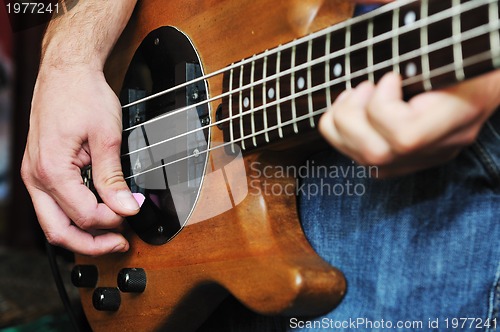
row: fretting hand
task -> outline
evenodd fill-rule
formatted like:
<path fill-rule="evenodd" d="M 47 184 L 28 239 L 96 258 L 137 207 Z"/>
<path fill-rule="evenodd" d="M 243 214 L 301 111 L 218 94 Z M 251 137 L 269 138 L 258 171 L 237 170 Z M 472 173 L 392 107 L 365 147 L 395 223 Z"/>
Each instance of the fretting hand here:
<path fill-rule="evenodd" d="M 320 120 L 320 132 L 336 148 L 360 164 L 378 166 L 378 172 L 381 177 L 401 175 L 427 168 L 446 162 L 455 156 L 466 146 L 474 141 L 482 126 L 500 103 L 500 70 L 491 73 L 444 90 L 423 93 L 414 97 L 407 103 L 402 100 L 402 86 L 400 77 L 394 73 L 386 74 L 376 86 L 369 82 L 364 82 L 354 89 L 341 94 Z"/>
<path fill-rule="evenodd" d="M 402 86 L 400 77 L 392 73 L 386 75 L 376 86 L 369 82 L 364 82 L 351 91 L 345 91 L 322 117 L 320 123 L 320 131 L 330 144 L 360 164 L 378 166 L 378 175 L 382 177 L 403 175 L 443 163 L 453 158 L 466 146 L 474 141 L 483 124 L 494 111 L 500 102 L 500 71 L 439 91 L 424 93 L 414 97 L 406 104 L 402 99 Z M 355 0 L 360 4 L 389 3 L 393 0 Z"/>

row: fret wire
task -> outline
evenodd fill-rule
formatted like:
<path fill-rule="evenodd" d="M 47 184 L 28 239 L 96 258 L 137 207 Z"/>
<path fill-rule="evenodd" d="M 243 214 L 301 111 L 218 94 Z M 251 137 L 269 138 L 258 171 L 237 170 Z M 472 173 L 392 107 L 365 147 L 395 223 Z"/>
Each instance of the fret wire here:
<path fill-rule="evenodd" d="M 264 129 L 268 129 L 267 109 L 268 108 L 264 106 L 267 104 L 267 89 L 266 85 L 267 81 L 265 80 L 267 75 L 267 66 L 268 58 L 266 57 L 264 58 L 263 69 L 263 80 L 264 80 L 262 89 L 263 89 L 262 93 L 263 97 L 263 115 Z M 267 130 L 265 133 L 265 139 L 269 144 L 269 135 Z"/>
<path fill-rule="evenodd" d="M 295 39 L 292 41 L 272 49 L 269 49 L 261 53 L 256 55 L 256 59 L 260 59 L 268 56 L 273 55 L 282 50 L 290 48 L 291 46 L 300 44 L 308 40 L 312 40 L 319 37 L 335 31 L 339 31 L 354 23 L 363 22 L 370 18 L 373 18 L 384 13 L 390 12 L 411 3 L 415 3 L 417 0 L 400 0 L 385 5 L 367 13 L 336 24 L 329 28 L 318 31 L 301 38 Z M 224 74 L 237 67 L 251 62 L 251 59 L 245 59 L 238 62 L 204 75 L 197 78 L 164 90 L 122 106 L 122 108 L 126 108 L 151 100 L 186 87 L 194 83 L 209 79 L 218 75 Z M 499 0 L 477 0 L 464 3 L 462 7 L 467 11 Z M 167 116 L 172 116 L 180 110 L 176 110 L 150 121 L 157 121 Z M 132 130 L 148 122 L 124 129 L 124 131 Z M 446 10 L 440 14 L 446 14 Z"/>
<path fill-rule="evenodd" d="M 442 20 L 451 17 L 446 15 L 452 11 L 449 9 L 437 14 L 426 18 L 426 19 L 417 21 L 410 26 L 399 28 L 397 29 L 399 35 L 411 31 L 418 29 L 425 25 L 442 21 Z M 323 56 L 311 61 L 310 64 L 305 63 L 296 67 L 295 70 L 301 70 L 313 66 L 342 55 L 346 54 L 345 50 L 341 50 L 333 53 L 328 56 Z M 375 43 L 387 40 L 386 37 L 395 35 L 392 31 L 374 37 L 372 41 L 367 40 L 351 46 L 351 50 L 358 50 L 369 45 L 369 43 Z M 463 12 L 480 7 L 476 2 L 469 2 L 462 5 Z M 295 69 L 289 69 L 268 77 L 268 79 L 274 79 L 279 78 L 280 74 L 283 76 L 290 73 Z M 257 84 L 261 84 L 264 80 L 260 80 L 254 83 Z M 447 40 L 442 40 L 433 45 L 437 45 L 442 42 Z M 476 30 L 477 28 L 468 31 L 469 33 Z M 399 55 L 397 57 L 399 61 L 402 56 Z M 491 2 L 496 0 L 488 0 L 487 3 Z M 239 90 L 235 90 L 234 94 Z M 484 24 L 482 27 L 486 27 Z"/>
<path fill-rule="evenodd" d="M 307 78 L 308 90 L 310 91 L 310 90 L 312 86 L 312 66 L 308 66 L 307 73 Z M 308 43 L 307 62 L 311 64 L 312 58 L 312 50 L 313 42 L 311 39 Z M 309 91 L 308 96 L 308 107 L 309 113 L 313 112 L 314 107 L 313 104 L 312 95 Z M 312 116 L 310 119 L 310 124 L 311 128 L 315 128 L 315 124 Z"/>
<path fill-rule="evenodd" d="M 282 138 L 283 136 L 283 131 L 281 125 L 281 109 L 280 104 L 279 102 L 276 106 L 276 113 L 278 125 L 278 129 L 279 137 Z M 276 74 L 280 74 L 281 56 L 281 52 L 277 52 L 276 69 Z M 276 82 L 276 100 L 279 100 L 281 95 L 280 94 L 280 77 L 277 77 Z"/>
<path fill-rule="evenodd" d="M 239 114 L 240 112 L 239 121 L 240 133 L 240 137 L 244 136 L 243 115 L 243 91 L 242 89 L 239 93 Z M 243 74 L 244 70 L 244 66 L 241 66 L 240 69 L 239 86 L 242 87 L 243 85 L 243 80 L 244 76 Z M 241 149 L 244 150 L 246 149 L 244 139 L 241 143 Z"/>
<path fill-rule="evenodd" d="M 497 21 L 496 24 L 486 24 L 464 32 L 461 37 L 463 41 L 485 35 L 500 28 L 500 22 Z M 428 51 L 433 52 L 453 45 L 454 41 L 452 38 L 448 38 L 429 45 Z M 122 155 L 122 157 L 145 150 L 149 147 L 153 147 L 167 142 L 177 138 L 197 132 L 201 128 L 197 128 L 187 132 L 143 148 Z M 342 77 L 317 86 L 311 92 L 315 92 L 330 86 L 339 85 L 347 79 Z M 472 63 L 472 61 L 481 62 L 481 59 L 491 60 L 492 52 L 488 51 L 482 53 L 475 57 L 470 57 L 467 64 Z M 402 62 L 415 59 L 421 55 L 419 50 L 415 50 L 400 56 Z M 386 69 L 392 65 L 392 60 L 386 60 L 375 65 L 373 70 Z M 420 75 L 403 80 L 403 87 L 420 81 Z M 234 115 L 230 117 L 210 124 L 202 129 L 229 121 L 239 117 L 239 115 Z M 445 67 L 445 70 L 434 69 L 431 73 L 437 73 L 441 74 L 454 71 L 447 68 L 455 66 L 452 64 Z M 352 74 L 352 77 L 356 78 L 367 74 L 367 70 L 365 68 Z M 278 103 L 288 101 L 292 98 L 289 96 L 270 103 L 266 106 L 273 106 Z M 295 97 L 300 97 L 305 95 L 308 91 L 297 93 Z M 267 107 L 264 105 L 260 107 L 256 107 L 253 111 L 258 111 Z"/>
<path fill-rule="evenodd" d="M 296 79 L 295 75 L 295 71 L 292 71 L 291 74 L 290 87 L 291 91 L 291 95 L 295 95 L 295 83 Z M 292 49 L 291 62 L 291 66 L 289 66 L 293 69 L 295 68 L 296 58 L 296 46 L 293 46 Z M 293 98 L 291 103 L 292 109 L 292 118 L 295 119 L 296 117 L 296 100 L 297 99 Z M 296 122 L 294 122 L 293 127 L 294 132 L 298 134 L 298 127 Z"/>
<path fill-rule="evenodd" d="M 361 22 L 366 19 L 371 18 L 383 13 L 388 12 L 394 9 L 416 1 L 417 0 L 400 0 L 380 7 L 367 13 L 336 24 L 329 28 L 312 33 L 304 37 L 296 39 L 288 43 L 284 44 L 272 49 L 269 49 L 262 53 L 257 55 L 257 60 L 275 54 L 292 46 L 324 35 L 331 32 L 340 30 L 353 23 L 357 22 Z M 141 99 L 122 106 L 122 108 L 127 108 L 138 104 L 161 96 L 165 94 L 170 93 L 179 89 L 184 88 L 194 83 L 214 77 L 218 75 L 224 74 L 238 67 L 238 66 L 250 63 L 250 59 L 245 59 L 237 63 L 234 63 L 229 66 L 220 69 L 208 74 L 201 76 L 197 78 L 168 89 L 159 92 Z"/>
<path fill-rule="evenodd" d="M 341 77 L 324 84 L 315 86 L 308 91 L 302 91 L 296 94 L 294 98 L 300 97 L 310 93 L 318 91 L 325 88 L 329 85 L 331 86 L 342 83 L 350 79 L 367 75 L 367 69 L 365 68 L 351 74 L 349 78 L 345 77 Z M 490 25 L 486 24 L 467 31 L 460 36 L 462 41 L 474 38 L 479 36 L 483 36 L 492 30 L 500 28 L 498 23 L 495 25 Z M 448 38 L 429 45 L 428 52 L 434 52 L 454 44 L 455 40 L 452 38 Z M 421 51 L 417 49 L 402 55 L 399 57 L 402 62 L 415 59 L 421 56 Z M 392 60 L 390 59 L 374 65 L 374 70 L 384 69 L 392 65 Z M 267 107 L 274 106 L 280 103 L 290 101 L 292 97 L 288 96 L 275 100 L 274 102 L 268 103 Z M 263 107 L 257 107 L 254 111 L 259 111 Z M 485 31 L 486 28 L 489 29 Z"/>
<path fill-rule="evenodd" d="M 392 31 L 379 35 L 369 42 L 376 43 L 382 41 L 386 41 L 388 36 L 394 38 L 402 34 L 419 28 L 424 24 L 429 24 L 439 22 L 450 17 L 445 15 L 450 14 L 451 9 L 447 9 L 424 20 L 417 21 L 409 27 L 398 28 L 397 35 Z M 174 115 L 192 108 L 204 105 L 238 92 L 246 87 L 230 90 L 219 95 L 186 107 L 183 107 L 137 125 L 129 127 L 123 130 L 124 132 L 129 131 L 148 124 Z M 499 0 L 485 0 L 483 1 L 471 1 L 467 2 L 462 5 L 462 13 Z M 179 87 L 185 86 L 190 84 L 183 83 L 177 87 L 152 95 L 121 107 L 123 108 L 130 107 L 145 101 L 153 99 L 166 93 L 174 91 Z M 321 57 L 313 61 L 310 65 L 312 66 L 322 62 L 345 54 L 344 49 L 333 53 L 328 57 Z M 267 50 L 255 57 L 261 59 L 263 56 L 275 54 L 276 49 L 287 49 L 282 44 L 272 51 Z M 250 63 L 247 59 L 231 65 L 223 70 L 220 70 L 220 73 L 236 68 L 240 65 Z M 368 41 L 364 41 L 352 46 L 350 50 L 357 50 L 368 45 Z M 381 7 L 393 8 L 391 5 L 397 3 L 402 5 L 413 1 L 406 1 L 402 0 Z M 307 68 L 308 64 L 304 64 L 295 68 L 298 70 Z M 277 78 L 278 74 L 268 76 L 268 80 L 272 80 Z M 285 45 L 296 45 L 298 40 L 305 40 L 303 39 L 298 39 Z M 202 78 L 208 78 L 216 75 L 214 73 L 203 76 Z M 291 69 L 282 72 L 283 75 L 290 73 Z M 187 83 L 196 82 L 202 79 L 198 78 Z M 264 80 L 259 80 L 253 84 L 261 84 Z M 335 25 L 330 31 L 336 31 L 337 29 Z M 349 20 L 352 22 L 357 22 L 356 18 Z M 314 33 L 307 37 L 314 36 L 319 33 Z M 339 23 L 344 27 L 346 24 Z M 364 17 L 368 14 L 366 14 L 359 17 Z"/>
<path fill-rule="evenodd" d="M 499 30 L 498 29 L 498 21 L 496 21 L 494 25 L 491 21 L 490 23 L 489 30 L 487 31 L 492 31 L 495 29 Z M 485 26 L 482 26 L 472 30 L 474 30 L 475 32 L 476 31 L 480 28 L 482 28 Z M 214 98 L 214 100 L 215 100 L 222 97 L 220 96 L 217 97 L 219 98 Z M 204 101 L 206 102 L 199 103 L 200 105 L 205 103 L 208 101 Z M 143 126 L 147 123 L 144 123 L 139 126 Z M 198 105 L 193 105 L 190 107 L 195 107 Z M 134 152 L 131 152 L 127 154 L 129 155 L 133 153 Z M 475 36 L 471 35 L 470 38 L 474 37 Z M 234 117 L 229 117 L 231 118 L 227 120 L 230 120 Z M 467 32 L 473 31 L 471 30 Z M 177 111 L 173 111 L 176 112 L 177 114 Z M 224 122 L 226 121 L 221 121 Z M 465 37 L 464 39 L 466 39 Z M 180 109 L 179 111 L 181 111 Z M 465 8 L 465 5 L 464 6 Z"/>
<path fill-rule="evenodd" d="M 127 180 L 131 179 L 162 168 L 170 166 L 172 164 L 186 160 L 195 156 L 196 155 L 191 154 L 189 155 L 170 162 L 136 174 L 130 176 L 124 179 Z M 491 51 L 487 51 L 478 55 L 464 59 L 464 63 L 471 66 L 477 63 L 479 63 L 485 60 L 491 60 Z M 234 143 L 250 138 L 251 135 L 236 139 L 232 141 L 226 142 L 221 144 L 204 150 L 198 153 L 206 153 L 230 145 L 234 146 Z M 311 114 L 307 113 L 297 118 L 298 121 L 306 120 L 310 116 L 314 116 L 319 115 L 325 112 L 328 108 L 322 108 L 322 109 L 315 111 Z M 448 73 L 455 71 L 454 65 L 453 64 L 446 66 L 448 70 L 445 72 L 434 70 L 437 73 L 436 76 Z M 252 135 L 263 135 L 265 130 L 270 131 L 276 129 L 278 125 L 277 125 L 261 130 Z M 408 82 L 415 77 L 410 78 L 412 79 L 405 79 L 403 82 L 403 86 L 407 86 L 412 84 Z M 284 126 L 291 124 L 291 119 L 281 124 Z M 326 85 L 329 83 L 325 83 L 322 85 Z M 208 126 L 216 125 L 212 124 Z M 322 89 L 325 87 L 321 87 Z"/>
<path fill-rule="evenodd" d="M 463 60 L 465 66 L 471 66 L 478 63 L 491 59 L 492 53 L 491 51 L 486 51 Z M 436 77 L 444 74 L 449 73 L 454 71 L 454 64 L 450 64 L 433 70 L 432 69 L 430 78 Z M 329 108 L 327 107 L 298 117 L 297 120 L 305 120 L 309 117 L 318 115 L 323 113 Z M 416 77 L 417 76 L 405 79 L 401 82 L 403 87 L 408 86 L 414 83 Z M 292 124 L 292 120 L 289 120 L 281 124 L 284 126 Z M 333 86 L 326 81 L 320 88 L 321 89 L 325 88 L 324 85 L 328 85 Z M 269 128 L 269 130 L 274 130 L 276 126 L 274 126 Z M 258 135 L 262 134 L 262 130 L 256 133 Z M 418 54 L 415 51 L 414 54 Z M 245 137 L 246 140 L 249 137 Z"/>
<path fill-rule="evenodd" d="M 229 123 L 230 139 L 231 141 L 234 140 L 233 121 L 233 106 L 232 108 L 233 103 L 232 101 L 233 97 L 231 93 L 229 96 L 229 111 L 230 125 Z M 232 69 L 230 71 L 229 84 L 229 88 L 231 91 L 233 83 L 234 70 Z M 234 145 L 231 145 L 232 154 L 233 153 L 235 153 L 235 149 Z"/>
<path fill-rule="evenodd" d="M 325 56 L 329 56 L 331 49 L 331 34 L 327 34 L 326 36 L 325 43 Z M 330 80 L 330 72 L 331 68 L 330 64 L 330 60 L 326 60 L 328 61 L 325 61 L 325 82 L 331 81 Z M 332 104 L 331 95 L 331 90 L 329 85 L 326 89 L 326 103 L 328 106 Z"/>
<path fill-rule="evenodd" d="M 372 68 L 374 63 L 374 56 L 373 45 L 371 42 L 368 46 L 367 51 L 367 66 L 368 68 Z M 368 40 L 372 40 L 374 35 L 374 29 L 373 20 L 370 19 L 368 22 L 367 39 Z M 370 82 L 375 82 L 374 71 L 370 70 L 368 74 L 368 78 Z"/>
<path fill-rule="evenodd" d="M 346 27 L 345 40 L 345 48 L 346 52 L 345 57 L 345 69 L 344 67 L 345 76 L 349 76 L 351 72 L 350 57 L 351 52 L 350 49 L 351 30 L 351 26 L 350 25 Z M 351 82 L 350 80 L 346 80 L 346 89 L 351 89 Z"/>
<path fill-rule="evenodd" d="M 495 30 L 490 33 L 490 44 L 493 55 L 492 64 L 494 68 L 500 68 L 500 34 L 498 30 Z M 498 25 L 500 19 L 499 16 L 499 7 L 498 2 L 491 2 L 489 6 L 489 21 L 491 25 L 494 21 Z"/>
<path fill-rule="evenodd" d="M 456 77 L 459 82 L 465 79 L 465 74 L 463 66 L 463 59 L 462 46 L 460 42 L 455 42 L 453 46 L 453 52 L 454 60 L 456 68 Z M 461 32 L 460 12 L 461 0 L 452 0 L 452 7 L 453 11 L 452 20 L 452 30 L 453 38 L 456 39 L 460 38 Z"/>
<path fill-rule="evenodd" d="M 423 50 L 421 58 L 421 62 L 422 72 L 424 78 L 423 83 L 425 92 L 432 90 L 432 83 L 430 79 L 430 62 L 429 55 L 427 51 L 428 43 L 428 25 L 424 25 L 420 30 L 421 48 Z M 421 19 L 427 19 L 429 10 L 429 5 L 428 0 L 422 0 L 421 5 Z"/>
<path fill-rule="evenodd" d="M 399 56 L 400 51 L 399 50 L 399 38 L 398 38 L 400 34 L 399 30 L 400 8 L 396 8 L 393 12 L 392 21 L 392 30 L 394 34 L 393 33 L 392 42 L 392 53 L 393 57 L 392 58 L 394 63 L 393 66 L 393 70 L 394 72 L 399 74 L 400 73 L 400 69 L 399 64 L 400 63 Z"/>
<path fill-rule="evenodd" d="M 254 88 L 253 84 L 255 75 L 255 61 L 252 62 L 251 71 L 250 83 L 252 86 L 251 85 L 250 96 L 250 109 L 253 110 L 254 108 L 254 98 L 255 100 L 254 92 Z M 255 131 L 255 112 L 251 112 L 251 130 L 253 134 Z M 258 146 L 257 145 L 256 137 L 253 137 L 252 140 L 254 147 Z"/>
<path fill-rule="evenodd" d="M 492 58 L 492 51 L 486 51 L 481 53 L 480 53 L 463 60 L 463 64 L 465 67 L 482 62 L 482 61 L 491 60 Z M 434 69 L 430 71 L 430 77 L 436 77 L 448 73 L 454 72 L 456 68 L 454 63 L 450 63 L 452 64 L 445 65 L 441 67 Z M 404 80 L 403 82 L 403 86 L 407 86 L 414 83 L 420 82 L 423 78 L 421 74 Z"/>

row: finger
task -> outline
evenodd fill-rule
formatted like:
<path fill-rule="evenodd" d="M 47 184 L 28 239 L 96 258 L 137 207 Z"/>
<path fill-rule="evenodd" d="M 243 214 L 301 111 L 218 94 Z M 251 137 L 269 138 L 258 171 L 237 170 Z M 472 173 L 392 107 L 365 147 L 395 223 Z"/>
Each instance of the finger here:
<path fill-rule="evenodd" d="M 462 99 L 442 91 L 425 93 L 414 98 L 407 104 L 402 99 L 401 77 L 397 74 L 389 73 L 380 80 L 369 107 L 368 118 L 373 127 L 387 140 L 395 153 L 402 155 L 409 154 L 442 140 L 457 129 L 472 121 L 472 109 Z"/>
<path fill-rule="evenodd" d="M 136 214 L 139 210 L 139 205 L 132 195 L 124 179 L 122 169 L 120 153 L 121 141 L 121 128 L 117 126 L 106 130 L 106 134 L 101 133 L 91 136 L 89 143 L 92 159 L 94 185 L 104 203 L 117 213 L 123 216 L 128 216 Z"/>
<path fill-rule="evenodd" d="M 24 180 L 28 188 L 32 187 L 49 194 L 58 205 L 75 224 L 83 229 L 110 229 L 115 228 L 121 224 L 123 220 L 121 216 L 115 213 L 104 204 L 98 204 L 96 197 L 83 183 L 78 161 L 74 165 L 71 160 L 67 158 L 61 157 L 61 153 L 57 154 L 46 153 L 45 155 L 37 155 L 33 159 L 26 149 L 21 172 Z M 39 165 L 35 167 L 30 165 Z M 54 157 L 47 157 L 49 155 Z"/>
<path fill-rule="evenodd" d="M 361 163 L 361 155 L 356 149 L 352 149 L 345 139 L 340 133 L 337 127 L 336 121 L 337 115 L 342 109 L 349 109 L 345 102 L 355 92 L 352 90 L 344 90 L 338 97 L 332 105 L 320 119 L 319 126 L 319 130 L 322 135 L 327 141 L 331 145 L 343 154 L 350 157 L 359 163 Z"/>
<path fill-rule="evenodd" d="M 88 143 L 86 142 L 84 142 L 81 147 L 78 151 L 76 157 L 78 161 L 80 161 L 81 164 L 78 166 L 81 168 L 91 164 L 91 157 L 89 152 Z"/>
<path fill-rule="evenodd" d="M 359 163 L 361 163 L 361 155 L 356 149 L 352 149 L 347 143 L 344 138 L 339 132 L 337 124 L 339 116 L 338 114 L 343 110 L 349 110 L 349 103 L 346 102 L 354 92 L 354 90 L 344 90 L 338 97 L 332 105 L 320 119 L 319 126 L 319 131 L 327 141 L 330 144 L 340 152 L 345 155 L 350 157 Z"/>
<path fill-rule="evenodd" d="M 401 131 L 401 127 L 407 123 L 415 124 L 411 118 L 410 108 L 402 99 L 402 84 L 401 77 L 395 73 L 386 73 L 378 83 L 369 105 L 367 113 L 367 118 L 370 123 L 384 138 L 395 152 L 400 153 L 401 150 L 397 144 L 403 139 L 398 135 L 406 135 L 409 133 Z"/>
<path fill-rule="evenodd" d="M 109 208 L 106 204 L 98 203 L 95 195 L 84 185 L 78 170 L 75 170 L 74 175 L 70 177 L 66 176 L 60 176 L 61 179 L 65 179 L 56 185 L 51 193 L 57 203 L 70 219 L 79 227 L 85 230 L 104 229 L 112 229 L 118 227 L 123 221 L 123 217 L 119 215 Z"/>
<path fill-rule="evenodd" d="M 33 203 L 36 210 L 39 222 L 46 236 L 49 243 L 66 248 L 76 253 L 95 256 L 115 252 L 124 252 L 128 250 L 129 244 L 121 234 L 110 232 L 100 235 L 94 236 L 73 225 L 71 221 L 51 197 L 46 193 L 37 189 L 31 189 L 30 192 L 33 198 Z"/>
<path fill-rule="evenodd" d="M 390 147 L 380 134 L 376 132 L 367 119 L 366 108 L 374 91 L 374 87 L 372 83 L 367 81 L 361 84 L 353 90 L 353 92 L 346 97 L 338 104 L 338 108 L 334 115 L 334 122 L 340 137 L 341 137 L 350 157 L 362 164 L 378 165 L 387 163 L 392 160 L 392 156 Z"/>
<path fill-rule="evenodd" d="M 353 90 L 344 90 L 337 98 L 335 101 L 320 118 L 319 124 L 318 128 L 323 137 L 333 146 L 340 150 L 341 150 L 344 144 L 336 128 L 334 115 L 336 111 L 336 109 L 340 107 L 342 100 L 346 98 Z"/>

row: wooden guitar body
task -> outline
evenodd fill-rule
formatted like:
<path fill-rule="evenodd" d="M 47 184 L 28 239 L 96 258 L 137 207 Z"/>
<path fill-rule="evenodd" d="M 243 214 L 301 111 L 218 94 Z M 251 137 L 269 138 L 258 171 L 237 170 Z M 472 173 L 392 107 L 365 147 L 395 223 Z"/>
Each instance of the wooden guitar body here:
<path fill-rule="evenodd" d="M 85 313 L 94 331 L 195 331 L 229 292 L 250 309 L 262 314 L 317 315 L 330 311 L 340 300 L 345 291 L 345 281 L 341 273 L 318 257 L 303 235 L 297 211 L 296 196 L 285 193 L 265 195 L 258 190 L 264 184 L 289 189 L 288 193 L 295 192 L 296 179 L 292 177 L 268 178 L 262 171 L 265 167 L 299 165 L 316 149 L 324 148 L 317 135 L 311 134 L 287 145 L 276 145 L 244 154 L 239 168 L 227 166 L 223 173 L 213 165 L 235 157 L 221 153 L 209 152 L 206 174 L 196 204 L 184 228 L 170 241 L 161 245 L 152 245 L 143 241 L 129 228 L 125 232 L 131 246 L 127 253 L 96 257 L 76 256 L 76 264 L 97 266 L 98 280 L 96 287 L 117 287 L 117 275 L 122 268 L 143 268 L 147 278 L 146 289 L 141 293 L 120 293 L 121 301 L 118 311 L 97 311 L 92 304 L 93 288 L 81 288 L 80 292 Z M 254 1 L 232 0 L 189 0 L 177 1 L 143 0 L 138 2 L 135 13 L 107 63 L 106 74 L 111 85 L 119 95 L 129 65 L 138 47 L 150 32 L 162 26 L 172 26 L 181 31 L 190 39 L 200 58 L 205 74 L 212 73 L 234 62 L 335 23 L 350 17 L 353 8 L 349 1 L 329 0 Z M 223 93 L 223 79 L 220 75 L 207 79 L 209 97 Z M 224 141 L 222 131 L 214 126 L 210 132 L 210 147 Z M 220 101 L 214 101 L 210 108 L 210 119 L 215 122 L 215 113 Z M 221 209 L 221 204 L 229 198 L 231 209 Z"/>

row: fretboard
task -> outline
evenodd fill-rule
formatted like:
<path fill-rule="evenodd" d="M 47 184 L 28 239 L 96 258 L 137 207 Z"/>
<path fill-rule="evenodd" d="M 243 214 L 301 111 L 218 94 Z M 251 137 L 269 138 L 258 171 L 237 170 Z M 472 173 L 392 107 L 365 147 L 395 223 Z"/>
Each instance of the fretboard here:
<path fill-rule="evenodd" d="M 404 0 L 392 3 L 367 14 L 235 63 L 224 77 L 224 92 L 229 94 L 223 101 L 219 118 L 226 142 L 232 142 L 244 150 L 251 150 L 288 137 L 316 130 L 318 119 L 341 92 L 367 80 L 377 82 L 388 70 L 400 73 L 403 79 L 403 90 L 406 98 L 428 90 L 440 88 L 473 77 L 500 67 L 499 7 L 498 0 Z"/>

